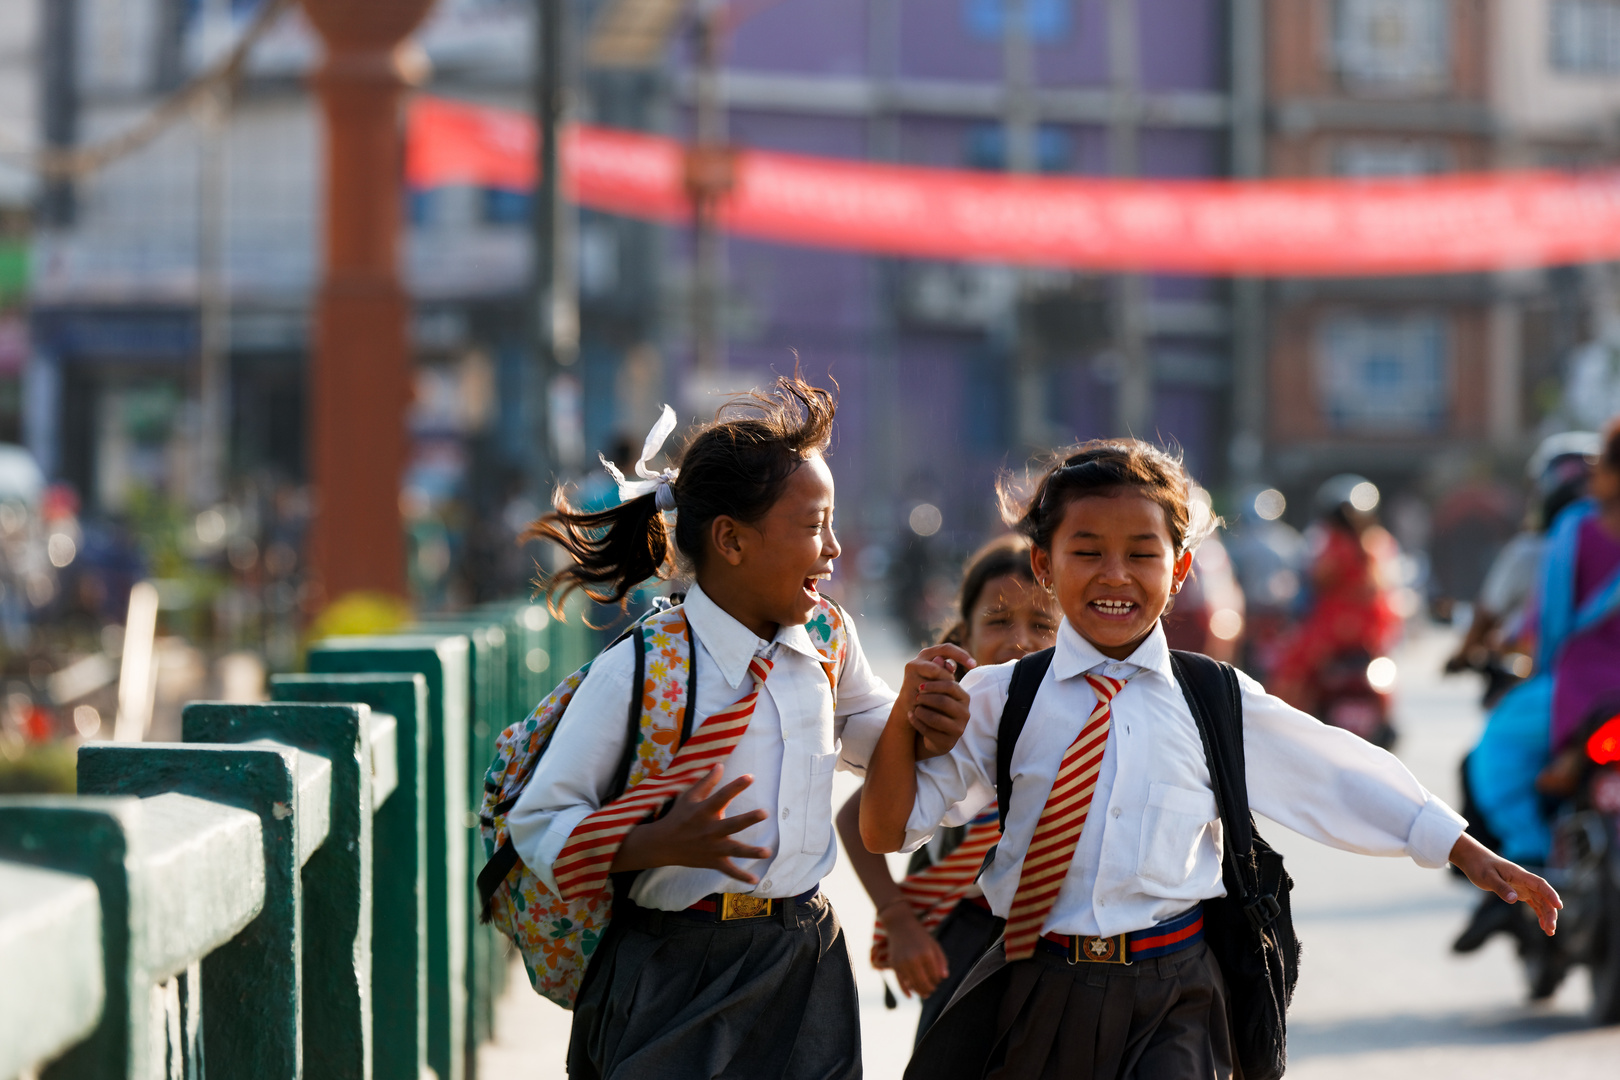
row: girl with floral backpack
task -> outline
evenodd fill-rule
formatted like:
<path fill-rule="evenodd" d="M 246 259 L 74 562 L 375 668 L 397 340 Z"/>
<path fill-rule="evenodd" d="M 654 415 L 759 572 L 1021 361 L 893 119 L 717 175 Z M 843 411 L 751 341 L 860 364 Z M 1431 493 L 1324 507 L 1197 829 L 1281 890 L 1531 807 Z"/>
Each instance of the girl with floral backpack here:
<path fill-rule="evenodd" d="M 678 467 L 655 475 L 645 467 L 675 424 L 668 410 L 649 438 L 618 508 L 578 513 L 563 500 L 531 532 L 563 547 L 573 562 L 549 581 L 553 596 L 576 587 L 601 603 L 618 603 L 641 581 L 667 575 L 670 539 L 696 579 L 679 607 L 655 614 L 596 659 L 562 701 L 545 706 L 550 731 L 509 729 L 491 784 L 511 791 L 508 776 L 532 769 L 518 792 L 502 800 L 489 840 L 510 839 L 512 866 L 484 891 L 498 924 L 534 930 L 518 906 L 587 913 L 596 926 L 592 940 L 561 927 L 558 965 L 589 952 L 577 994 L 555 994 L 575 1010 L 567 1068 L 574 1079 L 860 1077 L 861 1059 L 854 975 L 841 928 L 818 884 L 833 865 L 832 774 L 836 767 L 862 772 L 898 697 L 869 667 L 852 624 L 819 590 L 841 551 L 832 528 L 835 487 L 823 458 L 836 410 L 832 394 L 793 378 L 729 406 L 688 444 Z M 942 751 L 967 722 L 966 697 L 953 678 L 956 665 L 973 666 L 960 647 L 928 648 L 908 665 L 901 700 L 923 755 Z M 533 975 L 536 951 L 517 938 Z M 550 964 L 542 932 L 539 967 Z"/>

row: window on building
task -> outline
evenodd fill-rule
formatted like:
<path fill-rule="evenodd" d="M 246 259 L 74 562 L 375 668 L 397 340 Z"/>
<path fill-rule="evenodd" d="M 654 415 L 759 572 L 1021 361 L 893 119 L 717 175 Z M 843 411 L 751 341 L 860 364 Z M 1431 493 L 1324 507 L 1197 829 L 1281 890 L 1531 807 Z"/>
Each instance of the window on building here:
<path fill-rule="evenodd" d="M 968 132 L 964 156 L 969 167 L 997 171 L 1005 170 L 1007 166 L 1007 135 L 1005 126 L 998 123 L 978 124 Z M 1043 126 L 1037 130 L 1035 150 L 1037 171 L 1044 173 L 1066 172 L 1070 169 L 1073 156 L 1072 140 L 1068 132 L 1058 128 Z"/>
<path fill-rule="evenodd" d="M 1333 54 L 1342 80 L 1349 88 L 1390 93 L 1429 93 L 1445 89 L 1449 82 L 1450 65 L 1449 0 L 1337 0 L 1333 33 Z"/>
<path fill-rule="evenodd" d="M 1332 150 L 1332 170 L 1337 175 L 1354 178 L 1368 178 L 1430 175 L 1450 170 L 1451 161 L 1447 146 L 1440 144 L 1416 140 L 1379 139 L 1375 140 L 1349 140 L 1338 143 Z"/>
<path fill-rule="evenodd" d="M 1556 71 L 1579 74 L 1620 74 L 1620 0 L 1554 0 L 1550 8 L 1550 63 Z"/>
<path fill-rule="evenodd" d="M 1024 17 L 1027 22 L 1031 39 L 1038 42 L 1054 42 L 1067 37 L 1071 23 L 1072 0 L 1023 0 Z M 972 34 L 985 38 L 1002 38 L 1004 31 L 1004 13 L 1008 5 L 1007 0 L 963 0 L 963 20 Z"/>
<path fill-rule="evenodd" d="M 1351 433 L 1388 434 L 1422 434 L 1443 430 L 1449 410 L 1450 388 L 1449 337 L 1445 317 L 1434 313 L 1390 313 L 1343 312 L 1325 317 L 1318 325 L 1315 361 L 1316 388 L 1319 406 L 1331 429 Z"/>
<path fill-rule="evenodd" d="M 529 192 L 485 187 L 481 192 L 482 206 L 481 217 L 484 223 L 495 225 L 520 225 L 529 222 L 533 198 Z"/>

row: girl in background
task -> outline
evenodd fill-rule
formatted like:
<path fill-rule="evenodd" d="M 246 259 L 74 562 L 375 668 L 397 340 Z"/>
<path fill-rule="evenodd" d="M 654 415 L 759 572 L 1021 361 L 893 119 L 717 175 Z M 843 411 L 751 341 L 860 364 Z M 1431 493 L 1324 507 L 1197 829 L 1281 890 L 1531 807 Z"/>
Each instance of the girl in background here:
<path fill-rule="evenodd" d="M 837 825 L 851 862 L 878 911 L 871 958 L 875 968 L 893 968 L 903 993 L 924 998 L 916 1037 L 920 1040 L 971 967 L 1001 933 L 1003 921 L 993 915 L 974 879 L 987 849 L 999 833 L 997 811 L 993 802 L 967 825 L 946 829 L 913 855 L 904 883 L 892 880 L 885 857 L 868 852 L 859 838 L 860 789 L 837 814 Z M 961 584 L 958 619 L 941 640 L 964 648 L 980 666 L 1006 663 L 1054 644 L 1059 615 L 1052 597 L 1037 586 L 1030 561 L 1030 545 L 1026 537 L 1011 535 L 986 544 L 968 561 Z"/>

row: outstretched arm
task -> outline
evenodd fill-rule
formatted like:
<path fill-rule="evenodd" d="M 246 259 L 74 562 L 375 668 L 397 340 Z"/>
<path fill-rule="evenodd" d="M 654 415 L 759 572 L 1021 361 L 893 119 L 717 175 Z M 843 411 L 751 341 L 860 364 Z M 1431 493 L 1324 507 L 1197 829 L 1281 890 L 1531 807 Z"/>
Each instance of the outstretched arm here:
<path fill-rule="evenodd" d="M 1465 832 L 1452 848 L 1450 859 L 1479 889 L 1494 893 L 1507 903 L 1524 902 L 1531 906 L 1544 933 L 1551 937 L 1556 931 L 1557 913 L 1563 906 L 1560 898 L 1548 882 L 1510 861 L 1495 855 Z"/>

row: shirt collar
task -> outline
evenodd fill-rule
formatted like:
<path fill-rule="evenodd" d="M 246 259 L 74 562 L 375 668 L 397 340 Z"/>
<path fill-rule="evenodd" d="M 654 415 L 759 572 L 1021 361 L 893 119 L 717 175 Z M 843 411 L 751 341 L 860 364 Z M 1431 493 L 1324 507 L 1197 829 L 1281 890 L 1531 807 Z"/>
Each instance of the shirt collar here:
<path fill-rule="evenodd" d="M 1167 680 L 1174 681 L 1168 644 L 1161 624 L 1156 624 L 1152 631 L 1129 657 L 1122 661 L 1115 661 L 1103 655 L 1099 650 L 1076 631 L 1065 617 L 1060 623 L 1052 667 L 1054 676 L 1059 680 L 1070 679 L 1106 665 L 1119 665 L 1126 670 L 1121 673 L 1129 675 L 1138 670 L 1155 671 Z"/>
<path fill-rule="evenodd" d="M 721 675 L 732 688 L 738 688 L 747 676 L 749 663 L 754 656 L 765 653 L 771 644 L 777 644 L 816 660 L 820 659 L 803 625 L 781 626 L 770 643 L 759 638 L 713 601 L 694 583 L 687 593 L 683 605 L 683 611 L 694 633 L 719 668 Z"/>

